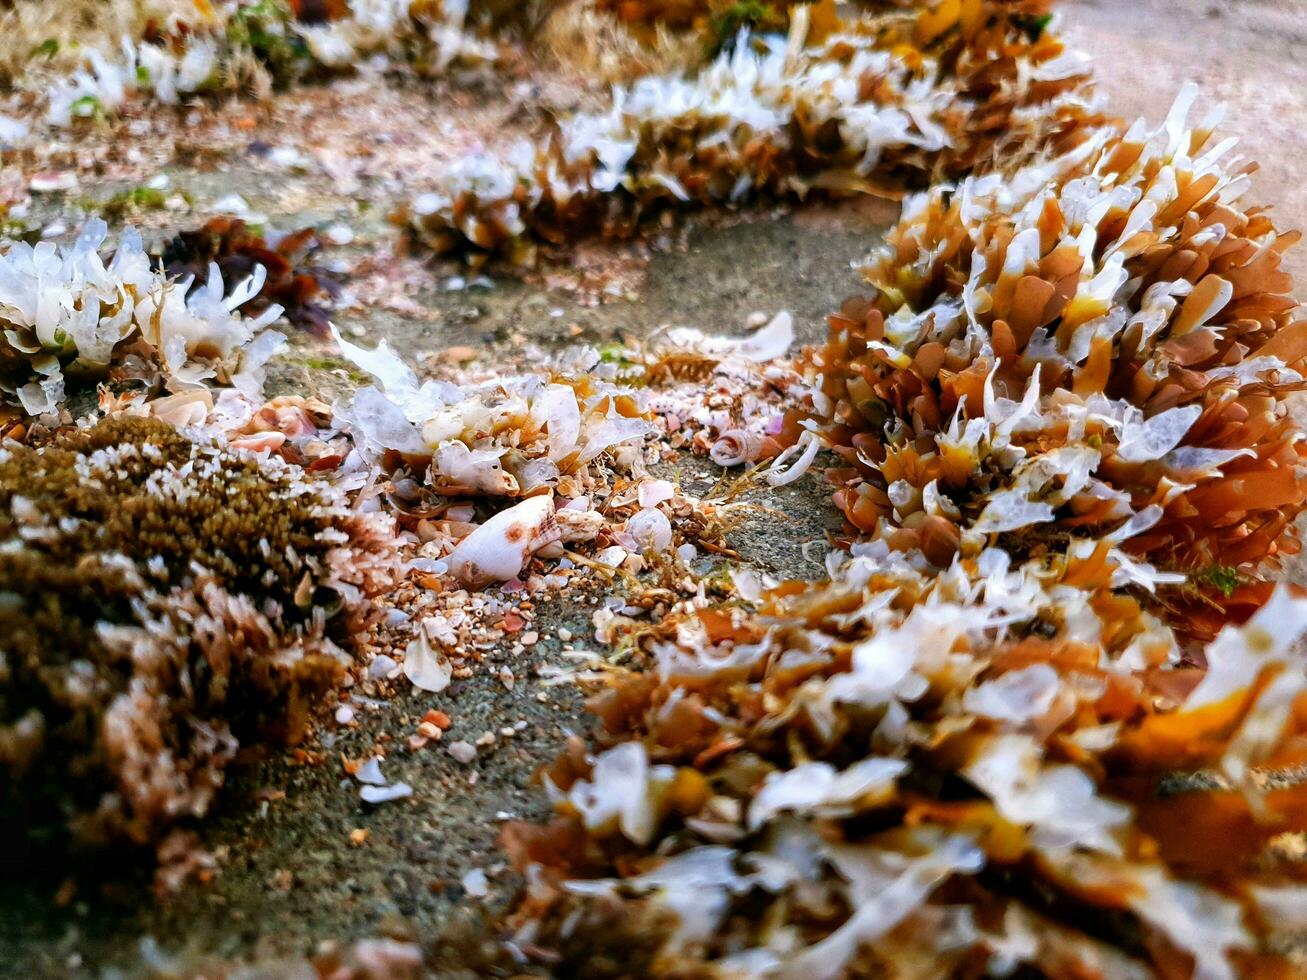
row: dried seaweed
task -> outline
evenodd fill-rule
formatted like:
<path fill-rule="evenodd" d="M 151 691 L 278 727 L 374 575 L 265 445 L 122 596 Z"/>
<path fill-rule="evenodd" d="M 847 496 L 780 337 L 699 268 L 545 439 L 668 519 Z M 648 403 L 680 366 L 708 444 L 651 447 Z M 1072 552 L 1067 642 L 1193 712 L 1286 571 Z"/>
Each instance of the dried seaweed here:
<path fill-rule="evenodd" d="M 954 563 L 946 573 L 921 572 L 883 545 L 860 545 L 824 588 L 789 582 L 763 596 L 757 608 L 686 608 L 644 643 L 645 662 L 606 674 L 590 704 L 600 723 L 594 755 L 575 748 L 542 774 L 559 814 L 549 826 L 512 825 L 503 840 L 530 882 L 515 916 L 513 942 L 549 962 L 585 963 L 640 935 L 647 976 L 851 976 L 879 964 L 917 962 L 932 975 L 1023 966 L 1046 975 L 1143 976 L 1172 968 L 1214 978 L 1280 962 L 1264 941 L 1279 921 L 1295 919 L 1304 897 L 1293 867 L 1268 861 L 1266 843 L 1278 833 L 1307 829 L 1302 786 L 1267 789 L 1251 778 L 1252 768 L 1298 760 L 1307 690 L 1299 645 L 1307 627 L 1307 601 L 1280 591 L 1245 628 L 1228 627 L 1209 648 L 1206 674 L 1185 666 L 1171 631 L 1111 585 L 1114 562 L 1090 555 L 1016 567 L 997 549 Z M 1158 796 L 1173 772 L 1208 768 L 1222 774 L 1222 790 Z"/>
<path fill-rule="evenodd" d="M 724 52 L 694 77 L 652 76 L 614 90 L 608 111 L 567 117 L 542 143 L 518 143 L 506 156 L 472 155 L 459 162 L 437 188 L 396 217 L 414 239 L 439 254 L 458 256 L 476 266 L 491 256 L 522 265 L 535 262 L 539 247 L 562 246 L 584 236 L 631 237 L 645 216 L 658 210 L 737 204 L 753 199 L 804 198 L 812 194 L 897 193 L 939 180 L 1076 146 L 1101 122 L 1089 93 L 1087 69 L 1049 32 L 1032 41 L 1022 19 L 1043 13 L 1044 2 L 972 1 L 965 4 L 919 5 L 912 18 L 860 18 L 833 29 L 816 29 L 810 7 L 797 7 L 789 39 L 757 35 Z"/>
<path fill-rule="evenodd" d="M 261 290 L 266 272 L 256 266 L 245 279 L 224 285 L 216 264 L 209 265 L 202 285 L 192 290 L 193 279 L 172 282 L 153 265 L 135 229 L 124 230 L 108 261 L 101 253 L 109 234 L 102 219 L 89 220 L 73 247 L 63 248 L 50 243 L 12 243 L 0 258 L 0 322 L 5 330 L 0 345 L 0 388 L 4 401 L 32 416 L 59 410 L 65 398 L 65 373 L 80 379 L 102 379 L 112 371 L 153 384 L 161 380 L 172 388 L 194 388 L 209 380 L 231 384 L 254 396 L 261 386 L 263 365 L 285 342 L 282 334 L 263 329 L 280 316 L 280 307 L 267 304 L 256 318 L 246 318 L 237 311 Z"/>
<path fill-rule="evenodd" d="M 680 602 L 652 629 L 633 629 L 622 667 L 586 676 L 597 730 L 540 772 L 557 814 L 548 825 L 510 824 L 502 840 L 527 880 L 510 925 L 510 949 L 536 962 L 603 975 L 829 978 L 899 972 L 931 976 L 991 973 L 1099 977 L 1289 975 L 1283 939 L 1307 921 L 1301 869 L 1270 846 L 1277 835 L 1307 832 L 1307 787 L 1264 774 L 1303 763 L 1307 712 L 1307 598 L 1265 579 L 1299 544 L 1292 524 L 1307 502 L 1302 429 L 1287 409 L 1307 357 L 1280 255 L 1298 236 L 1278 231 L 1263 210 L 1240 205 L 1250 168 L 1228 164 L 1211 117 L 1186 125 L 1197 92 L 1186 88 L 1163 126 L 1102 127 L 1067 149 L 1002 173 L 941 184 L 906 203 L 901 222 L 863 270 L 876 291 L 830 317 L 830 341 L 798 359 L 797 407 L 769 433 L 785 449 L 770 467 L 774 481 L 808 465 L 823 445 L 837 454 L 835 499 L 858 537 L 821 582 L 743 583 L 727 603 Z M 1038 18 L 1013 22 L 1028 40 L 1047 37 Z M 719 451 L 759 450 L 756 429 Z"/>

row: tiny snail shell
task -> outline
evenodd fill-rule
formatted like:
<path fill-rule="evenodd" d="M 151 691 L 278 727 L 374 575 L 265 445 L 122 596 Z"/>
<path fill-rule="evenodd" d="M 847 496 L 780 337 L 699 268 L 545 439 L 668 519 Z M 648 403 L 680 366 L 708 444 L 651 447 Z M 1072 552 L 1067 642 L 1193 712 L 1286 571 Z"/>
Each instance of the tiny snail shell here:
<path fill-rule="evenodd" d="M 757 462 L 763 449 L 764 436 L 741 429 L 734 429 L 723 433 L 712 446 L 708 454 L 715 464 L 725 467 L 732 467 L 746 463 Z"/>
<path fill-rule="evenodd" d="M 555 518 L 554 503 L 549 495 L 530 498 L 497 514 L 462 540 L 449 557 L 449 570 L 468 586 L 479 587 L 497 581 L 502 582 L 516 577 L 532 554 L 544 546 L 560 540 L 562 532 Z"/>
<path fill-rule="evenodd" d="M 709 454 L 714 463 L 727 467 L 750 463 L 755 463 L 775 457 L 781 452 L 781 444 L 772 436 L 741 429 L 734 429 L 723 433 L 710 449 Z"/>

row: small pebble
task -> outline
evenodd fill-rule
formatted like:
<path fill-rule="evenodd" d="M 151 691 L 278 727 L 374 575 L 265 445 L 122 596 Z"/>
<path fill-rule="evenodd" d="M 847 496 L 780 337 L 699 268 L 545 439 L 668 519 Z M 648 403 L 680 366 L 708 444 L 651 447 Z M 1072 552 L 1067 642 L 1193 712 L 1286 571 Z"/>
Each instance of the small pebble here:
<path fill-rule="evenodd" d="M 365 803 L 376 804 L 406 798 L 412 795 L 413 791 L 409 784 L 403 782 L 387 786 L 376 786 L 366 785 L 360 788 L 360 797 Z"/>
<path fill-rule="evenodd" d="M 398 662 L 385 654 L 376 656 L 369 665 L 367 673 L 368 679 L 376 680 L 387 677 L 400 666 Z"/>
<path fill-rule="evenodd" d="M 472 763 L 475 759 L 477 755 L 476 748 L 468 742 L 463 740 L 459 740 L 450 744 L 448 748 L 448 752 L 456 761 L 466 765 Z"/>
<path fill-rule="evenodd" d="M 461 881 L 463 888 L 469 896 L 476 898 L 485 897 L 489 891 L 487 876 L 482 869 L 473 869 L 465 874 Z"/>

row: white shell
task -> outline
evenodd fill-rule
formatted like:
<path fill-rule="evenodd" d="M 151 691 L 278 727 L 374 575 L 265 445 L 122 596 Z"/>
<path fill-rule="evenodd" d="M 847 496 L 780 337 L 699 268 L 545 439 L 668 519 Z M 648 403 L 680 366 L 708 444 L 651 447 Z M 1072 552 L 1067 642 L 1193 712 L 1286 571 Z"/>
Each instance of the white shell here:
<path fill-rule="evenodd" d="M 670 523 L 666 515 L 653 507 L 641 511 L 631 517 L 627 522 L 626 531 L 643 552 L 663 553 L 672 545 L 673 533 Z"/>
<path fill-rule="evenodd" d="M 719 466 L 730 467 L 758 461 L 762 453 L 764 436 L 741 429 L 733 429 L 723 433 L 712 446 L 709 453 L 711 460 Z"/>
<path fill-rule="evenodd" d="M 564 508 L 556 512 L 555 517 L 560 528 L 561 540 L 568 543 L 590 541 L 596 538 L 606 523 L 604 515 L 598 511 Z"/>
<path fill-rule="evenodd" d="M 543 495 L 530 498 L 497 514 L 462 540 L 449 557 L 449 570 L 466 584 L 475 587 L 498 581 L 506 581 L 517 576 L 533 553 L 546 545 L 560 540 L 561 534 L 551 497 Z"/>
<path fill-rule="evenodd" d="M 418 688 L 424 691 L 435 693 L 442 691 L 448 686 L 452 678 L 452 666 L 443 652 L 432 648 L 425 627 L 419 630 L 418 637 L 407 646 L 403 668 L 405 676 Z"/>

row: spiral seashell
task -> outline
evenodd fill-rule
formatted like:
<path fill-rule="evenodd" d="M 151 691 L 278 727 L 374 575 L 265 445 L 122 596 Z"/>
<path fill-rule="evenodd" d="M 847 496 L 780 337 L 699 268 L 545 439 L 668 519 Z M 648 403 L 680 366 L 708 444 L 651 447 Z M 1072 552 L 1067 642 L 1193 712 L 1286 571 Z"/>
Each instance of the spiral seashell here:
<path fill-rule="evenodd" d="M 716 464 L 725 467 L 732 467 L 752 462 L 761 447 L 762 436 L 740 429 L 724 432 L 713 444 L 709 452 L 710 459 Z"/>
<path fill-rule="evenodd" d="M 555 516 L 555 509 L 551 496 L 544 495 L 530 498 L 497 514 L 462 540 L 449 557 L 449 570 L 469 587 L 481 587 L 493 582 L 502 582 L 516 577 L 533 553 L 545 546 L 561 539 L 562 531 Z"/>
<path fill-rule="evenodd" d="M 712 446 L 709 452 L 710 457 L 715 464 L 728 467 L 757 462 L 777 456 L 782 446 L 771 436 L 742 429 L 732 429 L 723 433 Z"/>

